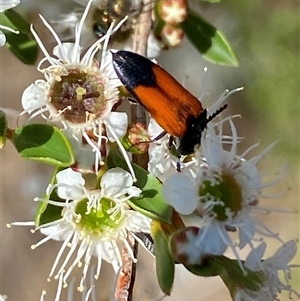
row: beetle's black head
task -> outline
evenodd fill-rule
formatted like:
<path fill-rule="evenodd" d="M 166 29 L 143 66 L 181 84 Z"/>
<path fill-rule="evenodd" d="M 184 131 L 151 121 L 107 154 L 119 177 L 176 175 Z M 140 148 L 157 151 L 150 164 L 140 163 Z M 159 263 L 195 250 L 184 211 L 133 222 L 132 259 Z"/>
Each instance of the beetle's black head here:
<path fill-rule="evenodd" d="M 200 115 L 196 117 L 189 117 L 187 120 L 187 128 L 185 133 L 179 140 L 179 145 L 177 149 L 178 153 L 182 155 L 188 155 L 194 153 L 194 149 L 196 145 L 200 145 L 201 143 L 201 137 L 202 133 L 205 129 L 208 123 L 218 115 L 224 110 L 227 108 L 227 104 L 226 104 L 220 108 L 214 113 L 208 117 L 207 116 L 207 111 L 206 109 L 202 111 Z"/>
<path fill-rule="evenodd" d="M 205 129 L 208 122 L 207 115 L 207 109 L 203 110 L 199 116 L 195 117 L 191 117 L 187 119 L 187 129 L 184 135 L 184 136 L 179 139 L 179 145 L 177 149 L 178 152 L 182 155 L 188 155 L 194 153 L 194 149 L 196 145 L 200 144 L 201 140 L 201 136 L 204 129 Z"/>

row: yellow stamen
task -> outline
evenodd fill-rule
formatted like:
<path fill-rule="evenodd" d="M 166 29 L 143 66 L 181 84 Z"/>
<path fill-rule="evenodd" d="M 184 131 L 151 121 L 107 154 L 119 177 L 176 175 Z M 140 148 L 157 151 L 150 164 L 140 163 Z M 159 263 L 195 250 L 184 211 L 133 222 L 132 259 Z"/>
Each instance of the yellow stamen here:
<path fill-rule="evenodd" d="M 79 87 L 76 89 L 77 99 L 78 101 L 82 101 L 82 96 L 86 94 L 86 89 L 82 88 L 83 87 Z"/>

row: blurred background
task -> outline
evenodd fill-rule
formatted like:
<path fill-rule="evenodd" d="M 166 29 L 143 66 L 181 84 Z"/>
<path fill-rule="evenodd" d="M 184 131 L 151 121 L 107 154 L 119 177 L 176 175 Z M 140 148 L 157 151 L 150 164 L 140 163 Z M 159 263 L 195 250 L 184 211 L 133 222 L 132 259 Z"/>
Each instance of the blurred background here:
<path fill-rule="evenodd" d="M 208 104 L 219 97 L 224 90 L 245 87 L 243 91 L 233 94 L 228 100 L 230 110 L 226 114 L 242 114 L 242 119 L 235 119 L 239 136 L 244 137 L 239 149 L 241 153 L 257 141 L 260 145 L 252 151 L 250 157 L 257 155 L 274 140 L 280 140 L 277 144 L 259 164 L 262 173 L 271 175 L 270 180 L 283 172 L 283 168 L 288 164 L 289 170 L 287 175 L 281 183 L 264 191 L 267 195 L 284 194 L 278 198 L 263 199 L 260 204 L 265 207 L 274 207 L 287 212 L 278 212 L 262 217 L 267 225 L 285 241 L 299 237 L 299 60 L 299 2 L 282 0 L 262 1 L 253 0 L 225 1 L 213 4 L 202 1 L 191 1 L 190 5 L 225 34 L 233 46 L 240 60 L 240 67 L 236 68 L 217 66 L 205 61 L 186 38 L 178 48 L 162 52 L 157 61 L 181 82 L 195 95 L 199 96 L 208 91 L 204 100 Z M 20 159 L 15 149 L 9 142 L 1 152 L 0 247 L 0 293 L 8 296 L 8 300 L 39 300 L 42 288 L 47 290 L 46 300 L 53 300 L 57 282 L 53 280 L 49 284 L 46 280 L 61 243 L 51 241 L 34 250 L 29 247 L 44 237 L 38 233 L 32 234 L 29 227 L 15 227 L 8 229 L 5 224 L 15 221 L 34 220 L 35 210 L 32 198 L 43 195 L 54 168 Z M 3 47 L 0 50 L 0 97 L 1 105 L 22 112 L 21 97 L 25 88 L 41 76 L 34 66 L 23 65 L 7 48 Z M 172 296 L 164 300 L 168 301 L 188 300 L 193 301 L 215 300 L 230 301 L 230 296 L 219 278 L 202 279 L 188 274 L 184 269 L 178 268 Z M 22 0 L 17 8 L 35 27 L 44 38 L 43 41 L 49 50 L 55 45 L 54 41 L 42 27 L 38 16 L 39 12 L 48 20 L 58 20 L 61 12 L 67 12 L 77 7 L 73 1 L 36 1 Z M 155 277 L 154 260 L 141 249 L 138 265 L 135 301 L 161 296 Z M 97 284 L 98 300 L 105 300 L 110 292 L 113 276 L 111 267 L 104 263 L 100 278 Z M 272 255 L 279 246 L 277 241 L 269 241 L 267 255 Z M 292 285 L 299 291 L 299 269 L 294 269 Z M 204 67 L 208 67 L 206 86 L 201 85 Z M 93 39 L 92 28 L 90 33 L 86 31 L 86 40 Z M 15 118 L 9 118 L 10 126 L 16 126 Z M 288 295 L 284 293 L 279 300 L 289 300 Z M 73 300 L 81 300 L 79 295 L 75 294 Z M 299 264 L 299 255 L 293 261 Z M 65 294 L 60 300 L 67 300 Z"/>

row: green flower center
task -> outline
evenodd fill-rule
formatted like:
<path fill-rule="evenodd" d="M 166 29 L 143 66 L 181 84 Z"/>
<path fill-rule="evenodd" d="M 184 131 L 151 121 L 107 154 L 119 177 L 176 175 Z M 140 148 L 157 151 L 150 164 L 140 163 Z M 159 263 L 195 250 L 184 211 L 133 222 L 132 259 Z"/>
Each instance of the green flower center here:
<path fill-rule="evenodd" d="M 115 208 L 116 206 L 115 202 L 111 201 L 112 200 L 103 197 L 100 201 L 100 205 L 96 208 L 92 208 L 88 214 L 87 211 L 88 199 L 84 199 L 80 201 L 77 205 L 75 210 L 76 214 L 80 214 L 81 218 L 77 224 L 80 229 L 92 235 L 98 236 L 102 236 L 118 228 L 122 223 L 124 219 L 122 214 L 119 210 Z"/>
<path fill-rule="evenodd" d="M 222 202 L 222 204 L 218 204 L 214 205 L 212 210 L 218 220 L 225 221 L 228 217 L 229 211 L 233 217 L 242 209 L 242 191 L 240 186 L 232 175 L 223 173 L 216 184 L 212 185 L 211 180 L 205 180 L 200 187 L 199 191 L 199 195 L 203 197 L 204 196 L 208 195 L 212 198 L 216 201 Z M 205 203 L 206 202 L 205 198 L 202 198 L 202 202 Z"/>
<path fill-rule="evenodd" d="M 58 80 L 55 81 L 50 90 L 49 96 L 51 100 L 52 105 L 57 111 L 61 113 L 64 119 L 75 124 L 84 123 L 88 120 L 99 117 L 105 108 L 106 99 L 105 96 L 105 80 L 97 73 L 89 72 L 75 68 L 73 69 L 69 69 L 67 75 L 61 75 Z"/>

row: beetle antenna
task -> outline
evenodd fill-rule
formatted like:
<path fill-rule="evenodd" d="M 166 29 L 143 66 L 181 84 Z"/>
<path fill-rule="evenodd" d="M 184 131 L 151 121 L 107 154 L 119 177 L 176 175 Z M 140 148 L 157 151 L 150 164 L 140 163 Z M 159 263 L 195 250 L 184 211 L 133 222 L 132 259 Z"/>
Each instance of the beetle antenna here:
<path fill-rule="evenodd" d="M 208 123 L 212 120 L 227 108 L 229 106 L 226 104 L 221 107 L 211 115 L 207 118 L 207 122 L 205 123 Z"/>

